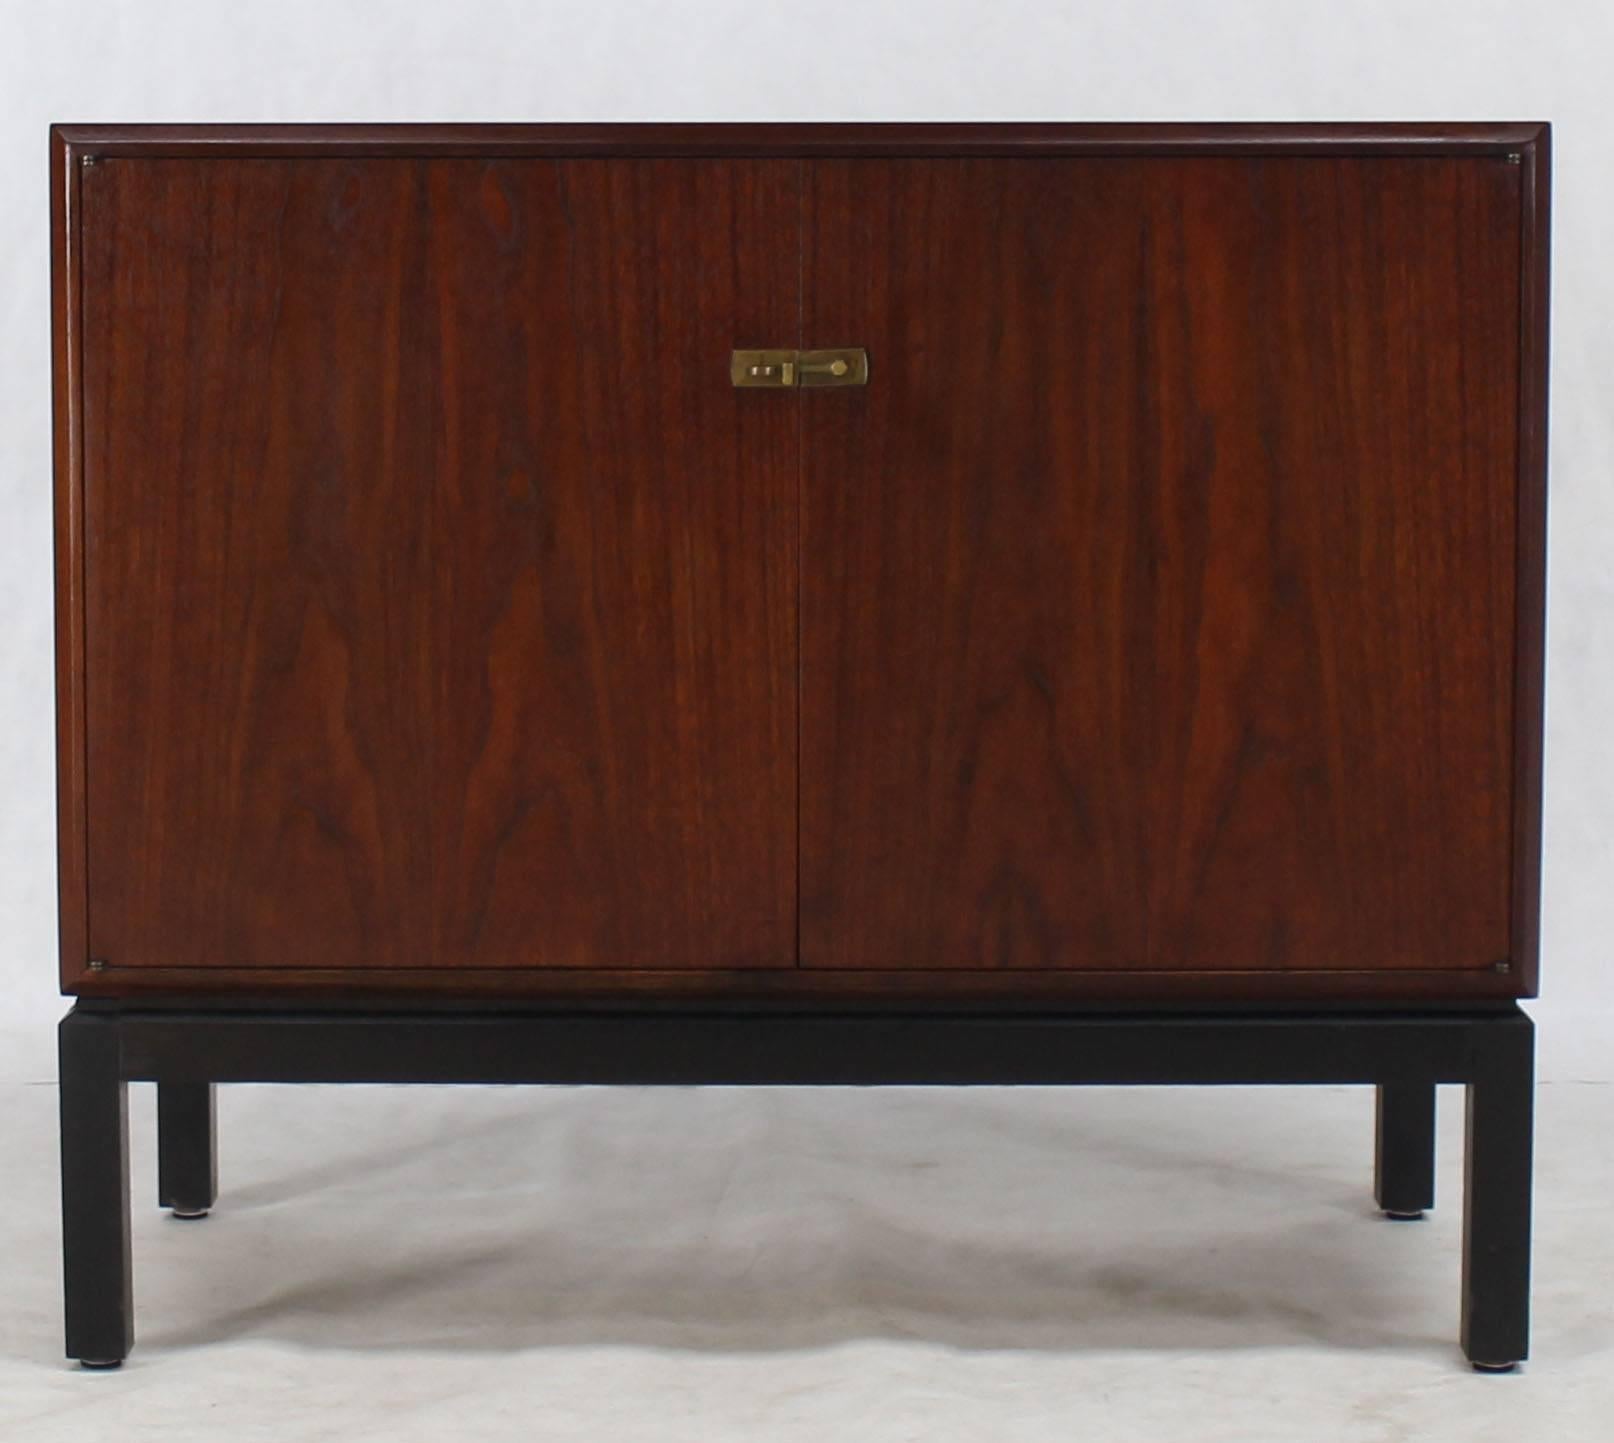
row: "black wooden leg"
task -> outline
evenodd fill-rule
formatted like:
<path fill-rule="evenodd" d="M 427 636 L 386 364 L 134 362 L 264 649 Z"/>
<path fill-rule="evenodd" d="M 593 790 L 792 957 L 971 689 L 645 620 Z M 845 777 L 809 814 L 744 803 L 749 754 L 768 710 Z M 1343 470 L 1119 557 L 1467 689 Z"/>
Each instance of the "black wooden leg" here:
<path fill-rule="evenodd" d="M 204 1218 L 217 1199 L 215 1099 L 213 1085 L 205 1082 L 158 1082 L 157 1087 L 158 1111 L 159 1205 L 171 1209 L 177 1218 Z"/>
<path fill-rule="evenodd" d="M 132 1345 L 132 1297 L 128 1156 L 127 1089 L 121 1073 L 120 1037 L 117 1019 L 72 1013 L 64 1019 L 59 1028 L 59 1057 L 66 1354 L 94 1368 L 116 1366 L 126 1358 Z"/>
<path fill-rule="evenodd" d="M 1379 1207 L 1392 1219 L 1419 1219 L 1434 1203 L 1436 1087 L 1432 1082 L 1396 1082 L 1377 1087 L 1375 1195 Z"/>
<path fill-rule="evenodd" d="M 1528 1356 L 1532 1170 L 1534 1026 L 1527 1017 L 1518 1014 L 1477 1027 L 1474 1072 L 1467 1091 L 1467 1120 L 1462 1327 L 1463 1351 L 1477 1369 L 1507 1371 Z"/>

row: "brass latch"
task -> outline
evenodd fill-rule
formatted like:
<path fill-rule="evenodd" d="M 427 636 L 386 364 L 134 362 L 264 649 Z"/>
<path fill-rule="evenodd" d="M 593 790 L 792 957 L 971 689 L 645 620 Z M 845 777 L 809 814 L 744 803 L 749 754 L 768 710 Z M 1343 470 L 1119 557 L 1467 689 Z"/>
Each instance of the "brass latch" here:
<path fill-rule="evenodd" d="M 731 357 L 731 381 L 735 387 L 768 387 L 772 388 L 854 386 L 866 385 L 868 378 L 867 352 L 861 348 L 837 348 L 803 351 L 769 349 L 763 350 L 734 350 Z"/>

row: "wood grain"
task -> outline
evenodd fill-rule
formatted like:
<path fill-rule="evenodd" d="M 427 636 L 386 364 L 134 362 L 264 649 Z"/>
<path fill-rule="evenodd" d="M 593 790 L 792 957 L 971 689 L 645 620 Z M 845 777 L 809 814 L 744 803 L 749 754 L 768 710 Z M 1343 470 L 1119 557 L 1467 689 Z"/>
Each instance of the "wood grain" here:
<path fill-rule="evenodd" d="M 866 344 L 874 374 L 866 394 L 811 411 L 803 513 L 802 962 L 811 968 L 1484 969 L 1508 958 L 1520 232 L 1519 167 L 1502 159 L 1259 159 L 820 162 L 807 183 L 806 333 L 814 342 Z"/>
<path fill-rule="evenodd" d="M 794 334 L 796 258 L 747 244 L 795 200 L 793 164 L 318 160 L 113 161 L 84 172 L 90 942 L 111 966 L 353 967 L 790 965 L 794 947 L 795 413 L 787 406 L 738 411 L 725 371 L 735 333 Z"/>
<path fill-rule="evenodd" d="M 788 395 L 745 395 L 728 384 L 729 350 L 756 338 L 796 336 L 798 292 L 795 246 L 768 243 L 797 209 L 797 168 L 789 163 L 505 162 L 430 165 L 427 197 L 434 305 L 428 349 L 442 361 L 431 534 L 440 572 L 436 629 L 437 955 L 461 965 L 794 965 L 795 940 L 796 484 L 799 412 Z"/>
<path fill-rule="evenodd" d="M 381 1005 L 478 998 L 597 1005 L 1081 1006 L 1385 1001 L 1465 1005 L 1535 993 L 1538 952 L 1549 139 L 1544 124 L 52 127 L 61 965 L 64 989 L 96 997 Z M 875 374 L 868 393 L 734 394 L 722 372 L 730 344 L 868 344 Z M 794 957 L 798 583 L 802 592 L 802 971 Z"/>

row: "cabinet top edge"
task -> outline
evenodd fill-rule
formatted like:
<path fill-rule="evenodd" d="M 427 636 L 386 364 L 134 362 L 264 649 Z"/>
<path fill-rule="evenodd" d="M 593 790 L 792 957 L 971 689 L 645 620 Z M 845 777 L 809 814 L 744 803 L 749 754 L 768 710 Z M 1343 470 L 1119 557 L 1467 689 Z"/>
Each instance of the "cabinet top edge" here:
<path fill-rule="evenodd" d="M 363 154 L 405 156 L 731 156 L 735 157 L 1016 155 L 1029 156 L 1247 154 L 1409 154 L 1492 153 L 1526 149 L 1549 141 L 1550 122 L 1194 122 L 750 123 L 152 124 L 61 123 L 50 126 L 52 144 L 103 155 L 267 157 Z"/>

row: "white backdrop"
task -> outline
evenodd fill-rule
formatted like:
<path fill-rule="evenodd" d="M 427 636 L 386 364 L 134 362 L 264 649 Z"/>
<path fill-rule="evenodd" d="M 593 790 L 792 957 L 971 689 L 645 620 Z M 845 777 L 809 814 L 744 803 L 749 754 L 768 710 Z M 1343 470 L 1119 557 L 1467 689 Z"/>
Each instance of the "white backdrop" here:
<path fill-rule="evenodd" d="M 1552 471 L 1545 917 L 1544 1071 L 1599 1063 L 1609 994 L 1602 956 L 1614 926 L 1614 776 L 1605 739 L 1614 710 L 1614 486 L 1614 289 L 1609 261 L 1614 225 L 1614 170 L 1606 146 L 1614 49 L 1614 5 L 1598 0 L 1240 0 L 1057 4 L 1025 0 L 724 0 L 663 5 L 643 0 L 363 0 L 285 0 L 242 6 L 219 0 L 0 0 L 0 1023 L 43 1023 L 61 1014 L 55 972 L 47 179 L 46 128 L 51 121 L 220 120 L 889 119 L 1550 119 L 1555 125 Z"/>

